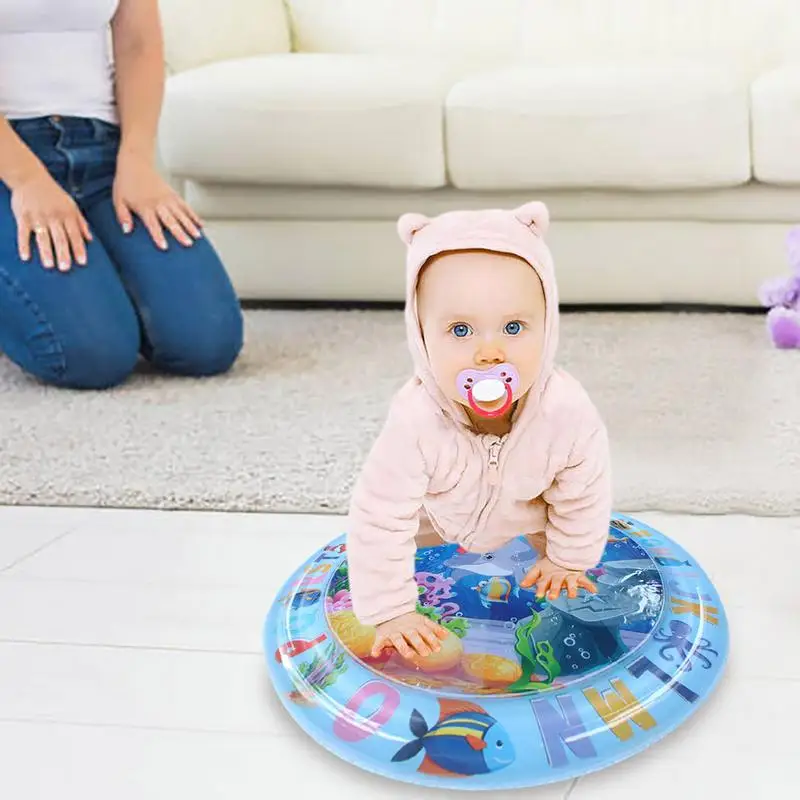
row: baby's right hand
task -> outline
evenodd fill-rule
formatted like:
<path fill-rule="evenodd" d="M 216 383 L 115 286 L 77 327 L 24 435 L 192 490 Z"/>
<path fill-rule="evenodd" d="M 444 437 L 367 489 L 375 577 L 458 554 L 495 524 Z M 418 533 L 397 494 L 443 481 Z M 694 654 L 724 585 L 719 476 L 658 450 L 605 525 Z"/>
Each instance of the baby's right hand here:
<path fill-rule="evenodd" d="M 412 612 L 382 623 L 376 627 L 377 633 L 371 654 L 373 658 L 379 658 L 382 651 L 385 647 L 394 647 L 401 656 L 409 659 L 414 657 L 414 650 L 419 656 L 426 657 L 433 652 L 437 652 L 442 648 L 438 640 L 446 638 L 449 632 L 430 619 L 416 612 Z"/>

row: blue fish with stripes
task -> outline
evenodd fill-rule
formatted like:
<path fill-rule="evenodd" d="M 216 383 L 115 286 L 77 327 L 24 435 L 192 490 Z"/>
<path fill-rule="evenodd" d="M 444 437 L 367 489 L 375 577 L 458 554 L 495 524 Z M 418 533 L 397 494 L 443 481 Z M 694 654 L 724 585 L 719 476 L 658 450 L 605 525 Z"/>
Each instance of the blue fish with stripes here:
<path fill-rule="evenodd" d="M 515 749 L 505 728 L 482 708 L 472 703 L 439 698 L 440 715 L 435 725 L 429 729 L 427 722 L 417 709 L 412 712 L 409 725 L 415 740 L 404 745 L 393 758 L 392 762 L 401 762 L 409 760 L 424 750 L 425 757 L 417 771 L 424 774 L 450 777 L 459 776 L 463 777 L 490 773 L 507 767 L 515 761 Z"/>

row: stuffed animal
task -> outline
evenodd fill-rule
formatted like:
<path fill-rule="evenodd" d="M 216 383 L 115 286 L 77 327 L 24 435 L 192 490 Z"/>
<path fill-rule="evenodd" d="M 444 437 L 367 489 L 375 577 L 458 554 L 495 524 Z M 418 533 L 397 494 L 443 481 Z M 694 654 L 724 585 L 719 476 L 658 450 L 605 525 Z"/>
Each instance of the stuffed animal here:
<path fill-rule="evenodd" d="M 787 239 L 787 245 L 790 273 L 788 277 L 775 278 L 766 282 L 761 286 L 758 294 L 761 304 L 771 309 L 767 315 L 767 329 L 775 346 L 782 349 L 800 348 L 800 227 L 790 230 Z"/>

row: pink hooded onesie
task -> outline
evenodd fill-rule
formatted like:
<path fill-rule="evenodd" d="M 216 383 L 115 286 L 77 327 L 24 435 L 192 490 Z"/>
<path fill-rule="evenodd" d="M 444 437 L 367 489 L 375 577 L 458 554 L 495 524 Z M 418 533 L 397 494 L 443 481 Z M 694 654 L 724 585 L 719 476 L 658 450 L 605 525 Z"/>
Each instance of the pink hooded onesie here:
<path fill-rule="evenodd" d="M 608 437 L 600 415 L 579 383 L 554 364 L 558 335 L 558 298 L 552 258 L 544 238 L 550 221 L 546 205 L 534 201 L 514 210 L 452 211 L 432 218 L 407 213 L 398 220 L 398 233 L 408 246 L 405 320 L 415 373 L 393 398 L 384 426 L 369 453 L 353 491 L 347 523 L 347 549 L 353 611 L 363 624 L 376 625 L 415 610 L 418 596 L 415 574 L 416 536 L 422 526 L 431 526 L 442 539 L 474 552 L 491 552 L 521 534 L 545 533 L 547 557 L 556 565 L 575 570 L 591 569 L 600 561 L 608 535 L 612 503 Z M 432 376 L 417 313 L 417 284 L 421 269 L 431 257 L 444 251 L 476 249 L 513 254 L 525 260 L 539 274 L 546 302 L 545 341 L 541 370 L 530 391 L 514 406 L 511 431 L 503 438 L 475 432 L 463 407 L 447 399 Z"/>

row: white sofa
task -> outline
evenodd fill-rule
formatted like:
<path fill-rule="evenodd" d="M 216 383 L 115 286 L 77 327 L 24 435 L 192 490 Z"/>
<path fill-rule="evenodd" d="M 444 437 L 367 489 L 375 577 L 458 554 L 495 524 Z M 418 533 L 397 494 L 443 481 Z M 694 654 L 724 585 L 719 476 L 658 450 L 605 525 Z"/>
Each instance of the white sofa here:
<path fill-rule="evenodd" d="M 431 214 L 445 209 L 516 204 L 535 197 L 551 205 L 551 239 L 564 303 L 701 303 L 753 306 L 760 280 L 785 270 L 784 241 L 787 229 L 800 221 L 800 18 L 797 0 L 203 0 L 160 0 L 169 73 L 159 140 L 163 163 L 205 220 L 243 299 L 285 300 L 397 301 L 403 298 L 402 249 L 395 233 L 395 219 L 408 209 Z"/>

